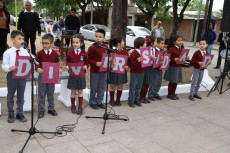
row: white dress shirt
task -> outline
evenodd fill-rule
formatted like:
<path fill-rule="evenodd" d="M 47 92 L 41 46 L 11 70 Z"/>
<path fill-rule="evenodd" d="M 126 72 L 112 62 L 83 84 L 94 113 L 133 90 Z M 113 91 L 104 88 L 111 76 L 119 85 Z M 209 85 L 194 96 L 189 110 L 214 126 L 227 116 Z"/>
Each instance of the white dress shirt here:
<path fill-rule="evenodd" d="M 81 49 L 74 49 L 75 54 L 79 55 L 81 51 Z"/>
<path fill-rule="evenodd" d="M 155 36 L 156 38 L 161 37 L 161 32 L 160 28 L 157 28 L 155 32 Z"/>
<path fill-rule="evenodd" d="M 52 49 L 49 49 L 49 55 L 51 55 L 52 51 Z M 46 50 L 44 50 L 47 55 L 48 53 L 48 51 Z"/>
<path fill-rule="evenodd" d="M 135 49 L 136 50 L 140 55 L 140 49 Z"/>
<path fill-rule="evenodd" d="M 19 50 L 17 49 L 13 46 L 13 47 L 9 49 L 4 52 L 3 57 L 2 69 L 6 72 L 10 72 L 10 66 L 15 66 L 16 56 L 16 50 Z M 24 48 L 20 48 L 19 55 L 20 56 L 30 56 L 28 52 Z"/>
<path fill-rule="evenodd" d="M 206 50 L 202 51 L 201 49 L 200 51 L 203 57 L 206 53 Z"/>

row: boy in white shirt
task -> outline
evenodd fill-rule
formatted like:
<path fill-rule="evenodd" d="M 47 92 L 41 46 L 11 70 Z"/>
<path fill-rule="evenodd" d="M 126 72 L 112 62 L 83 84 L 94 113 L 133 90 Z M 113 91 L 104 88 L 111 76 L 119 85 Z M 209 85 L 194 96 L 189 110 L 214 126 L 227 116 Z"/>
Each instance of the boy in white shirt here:
<path fill-rule="evenodd" d="M 13 78 L 13 71 L 17 68 L 15 65 L 17 55 L 18 56 L 29 56 L 28 52 L 24 49 L 21 47 L 21 43 L 25 42 L 24 41 L 24 35 L 21 31 L 17 30 L 15 30 L 11 32 L 11 41 L 13 42 L 13 46 L 9 49 L 4 52 L 3 56 L 3 60 L 2 69 L 6 72 L 8 72 L 7 77 L 7 91 L 8 89 L 7 97 L 8 117 L 8 123 L 13 123 L 15 119 L 14 114 L 14 108 L 13 110 L 14 104 L 14 97 L 16 90 L 17 92 L 17 110 L 16 119 L 17 119 L 22 122 L 26 122 L 28 120 L 24 117 L 23 112 L 24 98 L 24 94 L 26 82 L 26 78 L 21 78 L 17 79 Z"/>

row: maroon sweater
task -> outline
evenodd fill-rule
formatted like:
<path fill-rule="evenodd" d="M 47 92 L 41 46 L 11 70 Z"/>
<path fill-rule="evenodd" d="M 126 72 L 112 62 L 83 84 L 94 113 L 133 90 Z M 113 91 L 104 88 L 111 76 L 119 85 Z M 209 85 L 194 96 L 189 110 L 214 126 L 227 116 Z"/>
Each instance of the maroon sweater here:
<path fill-rule="evenodd" d="M 104 72 L 99 72 L 100 67 L 96 66 L 97 61 L 98 62 L 101 62 L 103 53 L 106 53 L 106 49 L 102 48 L 98 46 L 90 46 L 88 49 L 88 62 L 90 65 L 90 72 L 99 73 L 106 73 Z M 104 44 L 101 46 L 108 48 L 108 46 Z"/>
<path fill-rule="evenodd" d="M 193 55 L 191 62 L 194 67 L 195 68 L 199 69 L 200 68 L 200 64 L 199 66 L 198 62 L 202 62 L 203 58 L 202 54 L 201 54 L 200 50 L 197 50 Z M 204 55 L 209 55 L 209 54 L 206 50 L 206 54 Z"/>
<path fill-rule="evenodd" d="M 179 49 L 175 46 L 171 47 L 168 51 L 168 53 L 170 53 L 171 54 L 170 61 L 169 65 L 177 67 L 182 67 L 182 64 L 177 64 L 174 60 L 175 58 L 179 58 L 182 51 L 182 48 Z"/>
<path fill-rule="evenodd" d="M 35 66 L 35 70 L 39 69 L 37 68 L 42 68 L 40 69 L 44 68 L 42 66 L 42 62 L 50 62 L 59 63 L 59 56 L 53 49 L 50 55 L 47 55 L 44 50 L 43 48 L 41 51 L 37 52 L 36 59 L 37 63 L 38 61 L 40 65 L 39 66 Z"/>
<path fill-rule="evenodd" d="M 80 54 L 75 54 L 75 51 L 73 50 L 69 50 L 67 55 L 66 64 L 67 65 L 69 63 L 73 63 L 84 62 L 84 66 L 85 64 L 88 68 L 88 59 L 87 55 L 85 51 L 81 51 Z M 81 59 L 82 57 L 82 61 Z"/>
<path fill-rule="evenodd" d="M 139 57 L 141 57 L 141 55 L 135 50 L 131 53 L 130 58 L 130 72 L 135 73 L 144 73 L 145 72 L 145 68 L 142 68 L 141 63 L 142 62 L 138 62 L 137 59 Z"/>

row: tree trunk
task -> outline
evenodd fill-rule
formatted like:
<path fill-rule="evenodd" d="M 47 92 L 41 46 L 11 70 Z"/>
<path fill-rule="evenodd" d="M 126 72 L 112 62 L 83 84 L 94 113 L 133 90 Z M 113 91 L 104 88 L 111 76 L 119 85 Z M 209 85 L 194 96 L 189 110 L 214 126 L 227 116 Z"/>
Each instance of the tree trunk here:
<path fill-rule="evenodd" d="M 152 28 L 151 25 L 153 14 L 150 14 L 150 13 L 146 15 L 147 23 L 147 29 L 149 29 L 151 31 Z"/>
<path fill-rule="evenodd" d="M 209 0 L 206 0 L 205 13 L 202 27 L 201 37 L 202 39 L 203 33 L 203 32 L 206 28 L 207 17 L 209 8 Z"/>
<path fill-rule="evenodd" d="M 125 43 L 126 41 L 126 34 L 127 18 L 127 8 L 128 0 L 114 0 L 113 3 L 112 18 L 111 33 L 111 37 L 117 36 L 121 36 L 124 40 Z"/>
<path fill-rule="evenodd" d="M 86 8 L 82 9 L 82 17 L 81 15 L 82 19 L 82 25 L 84 26 L 86 23 L 86 17 L 85 13 L 85 9 Z"/>

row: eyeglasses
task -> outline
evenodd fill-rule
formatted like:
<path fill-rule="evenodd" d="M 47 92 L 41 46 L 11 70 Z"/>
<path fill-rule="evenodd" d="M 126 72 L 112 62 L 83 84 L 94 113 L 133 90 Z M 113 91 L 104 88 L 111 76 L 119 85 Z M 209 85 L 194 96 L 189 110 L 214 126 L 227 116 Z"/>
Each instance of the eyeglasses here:
<path fill-rule="evenodd" d="M 51 43 L 43 42 L 39 42 L 43 45 L 49 45 Z"/>

